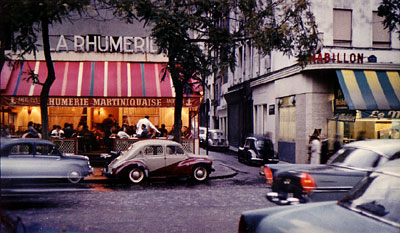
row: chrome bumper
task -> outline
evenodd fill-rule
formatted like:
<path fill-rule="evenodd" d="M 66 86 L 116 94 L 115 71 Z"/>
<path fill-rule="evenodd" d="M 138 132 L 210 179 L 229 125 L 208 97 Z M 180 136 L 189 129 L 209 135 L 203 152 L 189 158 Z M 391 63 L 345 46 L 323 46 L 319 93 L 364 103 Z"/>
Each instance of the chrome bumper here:
<path fill-rule="evenodd" d="M 291 197 L 284 198 L 281 196 L 276 192 L 269 192 L 268 194 L 267 192 L 266 198 L 270 201 L 276 204 L 281 205 L 290 205 L 299 204 L 300 202 L 301 201 L 297 198 Z"/>

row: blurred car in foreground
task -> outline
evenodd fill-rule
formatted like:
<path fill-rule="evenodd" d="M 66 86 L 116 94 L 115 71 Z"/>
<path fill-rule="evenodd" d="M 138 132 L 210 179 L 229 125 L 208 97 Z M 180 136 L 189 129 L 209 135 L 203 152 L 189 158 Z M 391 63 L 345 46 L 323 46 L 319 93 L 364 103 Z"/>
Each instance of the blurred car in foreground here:
<path fill-rule="evenodd" d="M 265 137 L 257 136 L 246 137 L 246 139 L 243 147 L 239 147 L 238 154 L 238 161 L 240 162 L 244 162 L 251 165 L 254 164 L 260 165 L 266 163 L 268 163 L 275 164 L 279 162 L 278 154 L 274 151 L 271 155 L 267 155 L 267 151 L 264 150 L 264 146 L 266 142 L 266 138 Z"/>
<path fill-rule="evenodd" d="M 338 202 L 334 201 L 311 203 L 303 205 L 285 206 L 275 207 L 243 212 L 240 218 L 239 225 L 239 233 L 262 232 L 288 232 L 292 233 L 301 232 L 389 232 L 397 233 L 400 232 L 400 160 L 395 160 L 386 163 L 378 169 L 362 179 L 347 195 Z"/>
<path fill-rule="evenodd" d="M 286 164 L 264 165 L 264 174 L 273 191 L 267 194 L 268 200 L 277 204 L 305 203 L 311 201 L 317 201 L 338 200 L 369 172 L 375 168 L 387 162 L 387 161 L 396 159 L 400 157 L 400 140 L 390 139 L 382 140 L 369 140 L 353 142 L 345 145 L 336 154 L 332 156 L 328 164 L 323 165 L 301 164 Z"/>
<path fill-rule="evenodd" d="M 182 145 L 174 141 L 166 140 L 149 139 L 136 142 L 130 146 L 128 150 L 123 152 L 103 169 L 103 174 L 109 177 L 114 178 L 124 179 L 132 183 L 141 183 L 147 178 L 170 177 L 191 177 L 193 180 L 201 182 L 206 180 L 214 169 L 212 167 L 212 161 L 206 156 L 190 154 L 184 151 Z"/>
<path fill-rule="evenodd" d="M 6 185 L 11 184 L 16 181 L 26 180 L 30 182 L 35 182 L 41 180 L 64 180 L 73 183 L 77 183 L 81 181 L 87 176 L 93 172 L 93 168 L 89 165 L 89 160 L 86 156 L 74 155 L 63 155 L 52 142 L 42 139 L 20 138 L 11 139 L 1 138 L 0 144 L 1 150 L 1 162 L 1 184 Z"/>

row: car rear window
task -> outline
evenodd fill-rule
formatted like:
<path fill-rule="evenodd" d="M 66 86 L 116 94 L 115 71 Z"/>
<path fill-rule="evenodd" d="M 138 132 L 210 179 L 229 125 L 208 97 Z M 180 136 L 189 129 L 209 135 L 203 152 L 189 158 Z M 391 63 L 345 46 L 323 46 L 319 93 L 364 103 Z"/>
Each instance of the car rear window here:
<path fill-rule="evenodd" d="M 31 144 L 16 144 L 18 145 L 13 145 L 10 150 L 9 155 L 28 155 L 33 153 L 32 147 Z"/>
<path fill-rule="evenodd" d="M 375 173 L 368 177 L 366 177 L 353 188 L 339 203 L 341 205 L 349 208 L 357 212 L 360 211 L 367 214 L 384 220 L 394 224 L 400 226 L 398 222 L 400 218 L 400 204 L 399 200 L 400 194 L 400 177 Z"/>

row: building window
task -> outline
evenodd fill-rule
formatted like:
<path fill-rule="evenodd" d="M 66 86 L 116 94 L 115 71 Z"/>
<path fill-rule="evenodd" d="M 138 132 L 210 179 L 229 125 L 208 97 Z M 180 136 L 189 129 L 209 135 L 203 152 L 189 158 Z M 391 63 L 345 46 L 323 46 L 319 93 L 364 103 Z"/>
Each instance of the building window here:
<path fill-rule="evenodd" d="M 290 142 L 296 140 L 296 109 L 295 105 L 294 96 L 290 97 L 286 97 L 279 100 L 279 139 L 282 141 L 286 141 Z"/>
<path fill-rule="evenodd" d="M 255 105 L 254 108 L 254 115 L 253 113 L 254 119 L 254 133 L 257 135 L 265 135 L 267 127 L 267 119 L 268 111 L 267 104 L 262 104 L 264 105 Z"/>
<path fill-rule="evenodd" d="M 374 21 L 372 22 L 373 28 L 373 47 L 378 48 L 390 48 L 391 42 L 390 32 L 389 30 L 384 28 L 383 21 L 383 17 L 378 16 L 378 12 L 374 11 L 372 20 Z"/>
<path fill-rule="evenodd" d="M 345 46 L 349 47 L 351 46 L 352 38 L 352 11 L 350 10 L 334 9 L 333 14 L 333 44 L 336 46 Z"/>

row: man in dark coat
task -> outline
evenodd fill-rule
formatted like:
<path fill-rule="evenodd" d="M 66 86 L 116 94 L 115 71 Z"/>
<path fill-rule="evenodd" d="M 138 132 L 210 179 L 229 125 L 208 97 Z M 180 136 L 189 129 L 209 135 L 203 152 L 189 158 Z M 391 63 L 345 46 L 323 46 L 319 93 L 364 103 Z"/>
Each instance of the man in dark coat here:
<path fill-rule="evenodd" d="M 264 146 L 262 150 L 263 157 L 264 163 L 266 163 L 268 162 L 268 158 L 273 158 L 274 156 L 275 150 L 274 152 L 274 147 L 273 143 L 271 139 L 272 138 L 272 134 L 269 132 L 268 132 L 265 137 L 264 142 Z"/>

